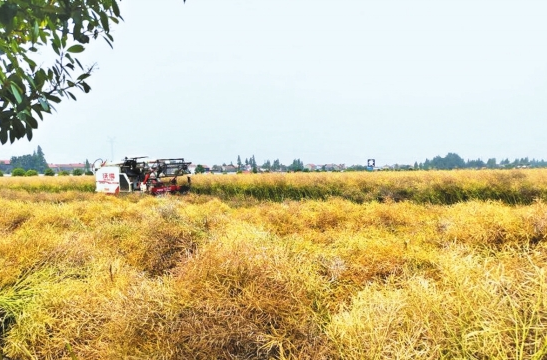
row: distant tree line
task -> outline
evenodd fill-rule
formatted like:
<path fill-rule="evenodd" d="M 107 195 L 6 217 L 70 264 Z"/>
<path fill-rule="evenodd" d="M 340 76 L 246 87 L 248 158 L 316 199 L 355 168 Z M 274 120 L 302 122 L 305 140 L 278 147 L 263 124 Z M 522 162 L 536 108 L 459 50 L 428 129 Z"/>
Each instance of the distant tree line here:
<path fill-rule="evenodd" d="M 254 173 L 258 172 L 259 168 L 263 171 L 270 171 L 274 172 L 281 171 L 304 171 L 304 163 L 299 159 L 294 159 L 291 165 L 285 165 L 281 163 L 279 159 L 277 159 L 272 162 L 268 159 L 259 167 L 253 154 L 250 158 L 246 158 L 243 162 L 240 155 L 238 155 L 237 160 L 237 171 L 243 171 L 249 169 Z"/>
<path fill-rule="evenodd" d="M 48 165 L 43 152 L 40 146 L 38 146 L 36 151 L 34 151 L 32 155 L 29 154 L 21 156 L 15 156 L 11 157 L 10 161 L 10 165 L 13 169 L 20 168 L 26 170 L 35 170 L 40 173 L 44 173 L 48 169 Z"/>
<path fill-rule="evenodd" d="M 448 153 L 445 157 L 437 156 L 431 159 L 427 159 L 423 162 L 416 162 L 412 165 L 406 165 L 394 164 L 387 167 L 392 170 L 442 170 L 465 169 L 482 169 L 486 168 L 491 169 L 503 168 L 505 169 L 525 167 L 532 167 L 534 168 L 547 167 L 547 161 L 526 158 L 515 159 L 511 161 L 507 158 L 499 162 L 494 158 L 489 158 L 485 161 L 481 159 L 471 159 L 465 160 L 456 153 Z M 304 166 L 302 159 L 294 159 L 290 165 L 284 165 L 277 159 L 272 162 L 267 159 L 259 168 L 254 155 L 244 160 L 238 154 L 237 161 L 237 165 L 230 164 L 236 167 L 237 171 L 243 171 L 250 170 L 255 173 L 259 170 L 262 171 L 278 171 L 285 172 L 310 171 Z M 366 165 L 357 164 L 357 165 L 348 166 L 344 171 L 366 171 L 371 169 Z M 318 166 L 314 171 L 326 171 L 325 166 Z M 222 168 L 216 165 L 212 168 Z"/>
<path fill-rule="evenodd" d="M 542 168 L 547 167 L 547 161 L 543 160 L 530 159 L 527 157 L 518 159 L 518 158 L 511 161 L 507 158 L 498 163 L 496 158 L 490 158 L 485 161 L 481 159 L 472 159 L 464 160 L 462 157 L 455 153 L 448 153 L 445 157 L 437 156 L 431 159 L 427 159 L 422 163 L 415 162 L 413 165 L 404 165 L 396 164 L 388 167 L 393 170 L 442 170 L 465 169 L 500 169 L 523 168 Z M 347 168 L 347 171 L 367 171 L 367 166 L 363 165 L 354 165 Z"/>
<path fill-rule="evenodd" d="M 0 164 L 0 172 L 3 176 L 3 172 L 11 172 L 12 176 L 33 176 L 39 174 L 43 174 L 49 176 L 54 176 L 57 170 L 58 175 L 68 175 L 71 173 L 78 176 L 83 174 L 90 175 L 92 174 L 91 165 L 86 158 L 84 169 L 78 168 L 73 168 L 70 172 L 66 169 L 56 169 L 56 171 L 50 168 L 45 158 L 42 148 L 39 145 L 36 150 L 32 154 L 28 154 L 20 156 L 12 156 L 9 164 Z"/>
<path fill-rule="evenodd" d="M 511 161 L 507 158 L 498 163 L 496 158 L 490 158 L 486 161 L 479 159 L 465 160 L 456 153 L 448 153 L 445 157 L 437 156 L 431 159 L 427 159 L 422 163 L 415 162 L 414 165 L 402 165 L 396 164 L 388 167 L 393 170 L 450 170 L 455 169 L 510 168 L 531 167 L 536 168 L 547 167 L 547 161 L 525 158 L 515 159 Z M 305 168 L 304 163 L 301 159 L 294 159 L 290 165 L 283 165 L 278 158 L 272 162 L 268 158 L 259 168 L 254 155 L 253 155 L 243 161 L 238 154 L 236 166 L 231 161 L 230 165 L 236 172 L 249 171 L 256 173 L 260 171 L 287 172 L 309 171 L 309 169 Z M 36 150 L 31 154 L 11 157 L 10 166 L 12 169 L 35 170 L 39 173 L 50 175 L 54 174 L 53 170 L 49 168 L 43 152 L 39 145 Z M 91 165 L 86 158 L 84 169 L 75 169 L 72 171 L 73 175 L 92 174 Z M 365 171 L 371 169 L 367 166 L 358 164 L 347 167 L 344 171 Z M 222 167 L 217 165 L 212 166 L 212 171 L 222 171 L 227 166 L 225 162 Z M 200 164 L 196 169 L 196 173 L 205 172 L 205 168 Z M 314 171 L 326 171 L 325 166 L 319 167 Z M 64 175 L 68 171 L 61 171 Z"/>
<path fill-rule="evenodd" d="M 491 169 L 500 168 L 536 167 L 547 167 L 547 161 L 543 160 L 530 159 L 527 157 L 510 161 L 508 158 L 503 160 L 498 163 L 495 158 L 489 158 L 486 162 L 481 159 L 469 160 L 466 161 L 456 153 L 448 153 L 445 157 L 437 156 L 430 160 L 426 159 L 424 163 L 414 164 L 414 168 L 418 169 L 429 170 L 431 169 L 444 170 L 472 168 L 476 169 L 487 168 Z"/>

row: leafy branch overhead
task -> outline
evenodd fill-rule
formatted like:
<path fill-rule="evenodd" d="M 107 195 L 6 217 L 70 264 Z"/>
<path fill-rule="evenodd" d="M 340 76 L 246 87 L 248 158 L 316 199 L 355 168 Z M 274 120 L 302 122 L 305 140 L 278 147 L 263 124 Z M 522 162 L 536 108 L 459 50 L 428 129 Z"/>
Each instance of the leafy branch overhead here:
<path fill-rule="evenodd" d="M 38 118 L 43 120 L 43 113 L 50 113 L 54 103 L 59 103 L 64 96 L 76 100 L 73 90 L 78 89 L 88 93 L 91 89 L 86 80 L 91 74 L 93 67 L 84 67 L 77 58 L 85 49 L 85 45 L 92 40 L 102 38 L 112 47 L 113 38 L 110 33 L 112 24 L 117 24 L 122 18 L 116 0 L 0 0 L 0 143 L 5 144 L 8 140 L 12 143 L 25 136 L 31 141 L 33 129 L 38 127 Z M 56 53 L 54 64 L 48 66 L 38 65 L 36 58 L 42 50 L 51 49 Z"/>

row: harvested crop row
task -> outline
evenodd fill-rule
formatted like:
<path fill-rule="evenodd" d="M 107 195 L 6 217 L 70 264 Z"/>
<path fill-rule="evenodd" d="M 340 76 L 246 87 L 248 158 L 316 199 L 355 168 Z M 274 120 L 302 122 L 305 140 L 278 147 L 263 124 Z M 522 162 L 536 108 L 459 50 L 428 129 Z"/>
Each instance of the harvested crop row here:
<path fill-rule="evenodd" d="M 237 201 L 255 200 L 281 202 L 287 200 L 300 200 L 305 199 L 324 200 L 334 197 L 339 197 L 357 203 L 371 202 L 410 201 L 417 203 L 450 204 L 471 200 L 485 200 L 501 201 L 508 204 L 529 204 L 538 199 L 547 200 L 547 169 L 525 169 L 523 170 L 481 170 L 435 171 L 320 173 L 278 173 L 227 175 L 197 175 L 193 177 L 192 193 L 218 197 L 224 200 Z M 23 190 L 30 194 L 59 193 L 68 191 L 85 192 L 94 192 L 95 187 L 93 176 L 81 176 L 79 177 L 60 177 L 0 178 L 1 190 L 7 198 L 10 192 Z"/>
<path fill-rule="evenodd" d="M 238 207 L 208 196 L 167 197 L 161 198 L 130 196 L 120 198 L 89 194 L 76 200 L 65 194 L 47 195 L 38 202 L 24 195 L 0 199 L 0 335 L 2 354 L 16 359 L 207 358 L 223 359 L 254 358 L 334 359 L 415 358 L 477 358 L 538 359 L 547 355 L 547 290 L 545 272 L 547 265 L 547 205 L 540 201 L 524 206 L 509 206 L 499 202 L 471 201 L 450 206 L 424 205 L 402 202 L 358 204 L 345 200 L 251 203 Z"/>

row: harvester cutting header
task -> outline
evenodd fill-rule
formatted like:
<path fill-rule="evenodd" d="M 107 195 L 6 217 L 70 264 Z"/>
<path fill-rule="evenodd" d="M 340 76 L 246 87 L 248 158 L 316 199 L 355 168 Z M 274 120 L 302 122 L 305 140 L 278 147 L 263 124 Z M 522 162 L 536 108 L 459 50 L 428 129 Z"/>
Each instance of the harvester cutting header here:
<path fill-rule="evenodd" d="M 190 176 L 187 176 L 187 184 L 179 185 L 177 181 L 177 176 L 190 174 L 188 167 L 192 162 L 185 162 L 183 158 L 161 159 L 156 159 L 152 160 L 145 157 L 126 157 L 120 162 L 104 162 L 100 159 L 96 160 L 93 166 L 96 179 L 96 192 L 112 194 L 136 192 L 148 193 L 154 195 L 169 193 L 173 194 L 178 193 L 186 193 L 190 190 L 191 181 Z"/>

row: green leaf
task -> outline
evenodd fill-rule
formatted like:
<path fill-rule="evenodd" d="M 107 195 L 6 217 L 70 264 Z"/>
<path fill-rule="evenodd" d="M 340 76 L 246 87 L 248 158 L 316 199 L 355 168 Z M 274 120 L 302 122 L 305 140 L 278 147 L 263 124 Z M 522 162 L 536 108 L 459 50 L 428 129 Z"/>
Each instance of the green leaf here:
<path fill-rule="evenodd" d="M 72 65 L 74 62 L 73 58 L 72 57 L 69 53 L 65 53 L 65 58 L 69 60 Z"/>
<path fill-rule="evenodd" d="M 27 57 L 26 61 L 28 64 L 32 72 L 33 71 L 36 69 L 37 65 L 32 59 L 28 58 Z"/>
<path fill-rule="evenodd" d="M 109 32 L 109 22 L 108 15 L 103 11 L 102 11 L 99 13 L 101 24 L 103 28 L 106 32 Z"/>
<path fill-rule="evenodd" d="M 116 0 L 112 0 L 112 9 L 116 17 L 120 17 L 120 12 L 117 2 L 116 4 Z"/>
<path fill-rule="evenodd" d="M 56 54 L 59 55 L 60 55 L 59 46 L 54 42 L 52 42 L 52 47 Z"/>
<path fill-rule="evenodd" d="M 60 103 L 61 101 L 62 100 L 58 97 L 50 94 L 47 94 L 45 95 L 47 99 L 54 102 L 55 103 Z"/>
<path fill-rule="evenodd" d="M 79 22 L 76 21 L 76 18 L 74 18 L 75 26 L 74 24 L 73 31 L 73 36 L 74 40 L 79 41 L 80 38 L 82 34 L 81 33 L 82 28 L 81 21 Z"/>
<path fill-rule="evenodd" d="M 113 46 L 111 42 L 108 38 L 103 36 L 104 39 L 110 47 L 112 50 L 113 48 Z"/>
<path fill-rule="evenodd" d="M 85 74 L 80 74 L 82 75 L 78 76 L 77 80 L 80 81 L 84 80 L 92 75 L 88 74 L 90 73 L 83 73 Z"/>
<path fill-rule="evenodd" d="M 31 128 L 36 129 L 38 128 L 38 124 L 37 120 L 32 117 L 33 116 L 28 116 L 26 120 L 27 123 Z"/>
<path fill-rule="evenodd" d="M 84 51 L 85 49 L 84 45 L 76 44 L 67 49 L 67 52 L 72 53 L 80 53 Z"/>
<path fill-rule="evenodd" d="M 82 34 L 76 39 L 81 43 L 89 43 L 90 38 L 89 37 L 89 36 Z"/>
<path fill-rule="evenodd" d="M 36 42 L 39 36 L 39 30 L 38 21 L 36 20 L 35 19 L 34 23 L 32 35 L 32 39 L 33 43 Z"/>
<path fill-rule="evenodd" d="M 44 44 L 48 41 L 47 40 L 48 33 L 44 32 L 46 31 L 41 30 L 39 33 L 40 39 Z"/>
<path fill-rule="evenodd" d="M 43 121 L 42 109 L 40 104 L 36 104 L 32 106 L 32 109 L 40 119 L 41 120 Z"/>
<path fill-rule="evenodd" d="M 91 88 L 86 82 L 82 82 L 81 85 L 85 93 L 89 93 L 91 89 Z"/>
<path fill-rule="evenodd" d="M 25 135 L 26 130 L 22 123 L 18 120 L 17 120 L 12 121 L 13 127 L 10 132 L 10 142 L 13 143 L 16 139 L 20 138 Z"/>
<path fill-rule="evenodd" d="M 12 92 L 18 104 L 22 103 L 22 98 L 20 93 L 15 84 L 12 83 L 11 86 Z"/>
<path fill-rule="evenodd" d="M 50 108 L 48 102 L 44 98 L 40 97 L 38 100 L 41 106 L 44 111 L 49 112 L 50 110 Z"/>
<path fill-rule="evenodd" d="M 55 74 L 55 78 L 56 78 L 58 82 L 60 77 L 60 72 L 58 68 L 56 67 L 58 66 L 54 66 L 52 69 L 53 73 Z"/>
<path fill-rule="evenodd" d="M 82 69 L 83 70 L 84 69 L 80 62 L 77 58 L 75 58 L 75 62 L 77 63 L 81 70 Z"/>
<path fill-rule="evenodd" d="M 4 2 L 0 8 L 0 23 L 1 23 L 7 27 L 12 24 L 13 20 L 15 17 L 17 13 L 17 6 L 16 4 Z"/>
<path fill-rule="evenodd" d="M 4 144 L 7 142 L 8 138 L 7 128 L 2 128 L 0 131 L 0 141 L 3 145 Z"/>
<path fill-rule="evenodd" d="M 31 141 L 32 139 L 33 134 L 32 133 L 32 128 L 29 126 L 27 126 L 26 129 L 26 133 L 28 141 Z"/>
<path fill-rule="evenodd" d="M 24 112 L 20 112 L 17 114 L 17 118 L 24 122 L 27 118 L 27 114 Z"/>

